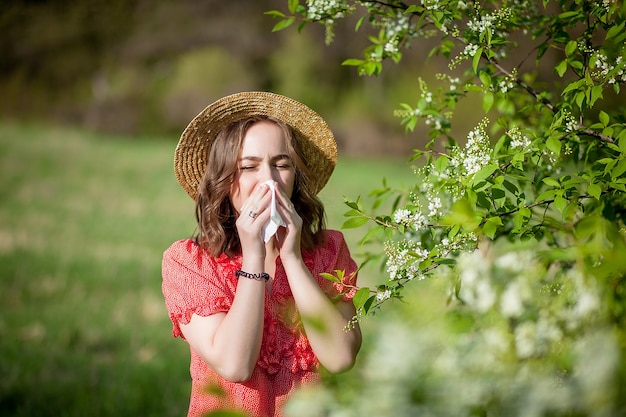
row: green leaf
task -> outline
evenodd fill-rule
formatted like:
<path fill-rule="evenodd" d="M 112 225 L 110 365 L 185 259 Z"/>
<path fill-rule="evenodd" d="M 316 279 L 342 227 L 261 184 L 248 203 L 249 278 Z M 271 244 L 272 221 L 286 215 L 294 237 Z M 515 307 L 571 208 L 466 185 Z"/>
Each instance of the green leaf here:
<path fill-rule="evenodd" d="M 564 95 L 569 92 L 572 91 L 582 88 L 585 84 L 585 81 L 586 80 L 582 79 L 575 82 L 569 83 L 564 90 L 563 89 L 562 95 Z"/>
<path fill-rule="evenodd" d="M 299 0 L 288 0 L 288 8 L 291 13 L 295 13 L 297 8 L 299 4 Z"/>
<path fill-rule="evenodd" d="M 624 184 L 622 183 L 616 182 L 613 182 L 609 183 L 610 188 L 611 187 L 621 191 L 626 192 L 626 188 Z"/>
<path fill-rule="evenodd" d="M 599 200 L 601 195 L 602 190 L 600 186 L 594 183 L 590 184 L 589 185 L 587 191 L 589 195 Z"/>
<path fill-rule="evenodd" d="M 548 177 L 542 179 L 542 181 L 546 184 L 553 187 L 560 188 L 561 186 L 561 184 L 556 180 L 552 178 Z"/>
<path fill-rule="evenodd" d="M 372 296 L 370 296 L 363 305 L 363 310 L 365 314 L 367 314 L 371 308 L 374 303 L 375 299 L 376 301 L 376 296 L 374 295 Z"/>
<path fill-rule="evenodd" d="M 518 212 L 517 212 L 513 218 L 513 220 L 514 226 L 517 231 L 521 231 L 521 230 L 528 222 L 531 216 L 531 210 L 525 207 L 520 207 Z"/>
<path fill-rule="evenodd" d="M 363 225 L 368 222 L 368 218 L 366 217 L 354 217 L 344 222 L 341 228 L 344 229 L 357 228 Z"/>
<path fill-rule="evenodd" d="M 364 15 L 358 20 L 355 26 L 355 32 L 357 32 L 360 28 L 365 19 L 366 16 Z"/>
<path fill-rule="evenodd" d="M 536 198 L 536 202 L 542 202 L 548 200 L 552 200 L 555 198 L 557 190 L 551 189 L 543 192 Z"/>
<path fill-rule="evenodd" d="M 576 187 L 577 185 L 586 183 L 588 181 L 584 179 L 579 177 L 575 177 L 570 179 L 565 180 L 562 184 L 562 188 L 566 190 L 568 190 Z"/>
<path fill-rule="evenodd" d="M 451 208 L 450 212 L 444 216 L 441 220 L 443 224 L 451 226 L 458 225 L 466 232 L 472 232 L 481 224 L 481 216 L 473 210 L 474 209 L 467 199 L 460 199 L 455 202 Z"/>
<path fill-rule="evenodd" d="M 359 242 L 359 245 L 363 245 L 369 241 L 375 236 L 379 233 L 380 233 L 383 228 L 384 227 L 380 225 L 370 229 L 363 237 Z"/>
<path fill-rule="evenodd" d="M 613 26 L 608 30 L 606 35 L 605 38 L 607 40 L 612 38 L 616 36 L 622 32 L 626 23 L 624 20 L 621 24 L 614 26 Z"/>
<path fill-rule="evenodd" d="M 563 77 L 563 76 L 567 70 L 568 66 L 567 62 L 566 60 L 562 60 L 555 68 L 555 70 L 559 76 L 559 77 Z"/>
<path fill-rule="evenodd" d="M 263 14 L 273 17 L 280 18 L 285 18 L 286 16 L 285 14 L 277 10 L 269 10 L 271 11 L 267 11 Z"/>
<path fill-rule="evenodd" d="M 411 5 L 406 9 L 404 13 L 407 14 L 415 13 L 420 14 L 425 10 L 424 7 L 416 5 Z"/>
<path fill-rule="evenodd" d="M 554 200 L 554 205 L 557 210 L 559 210 L 559 212 L 564 213 L 564 211 L 568 204 L 568 199 L 565 198 L 561 196 L 556 196 Z"/>
<path fill-rule="evenodd" d="M 442 155 L 438 157 L 434 163 L 434 167 L 436 168 L 437 172 L 442 173 L 446 170 L 449 165 L 449 160 L 447 156 L 446 155 Z"/>
<path fill-rule="evenodd" d="M 519 191 L 518 187 L 514 184 L 508 181 L 509 180 L 504 180 L 503 182 L 503 186 L 511 193 L 516 195 Z"/>
<path fill-rule="evenodd" d="M 617 160 L 615 159 L 610 159 L 606 164 L 604 171 L 604 173 L 608 173 L 612 171 L 615 166 L 617 162 Z"/>
<path fill-rule="evenodd" d="M 496 186 L 492 187 L 492 197 L 497 200 L 504 199 L 506 195 L 504 189 L 500 186 Z"/>
<path fill-rule="evenodd" d="M 547 139 L 546 143 L 546 147 L 553 152 L 558 155 L 560 154 L 561 149 L 562 145 L 560 140 L 555 137 L 552 136 Z"/>
<path fill-rule="evenodd" d="M 483 192 L 478 192 L 480 193 L 476 193 L 476 201 L 477 205 L 481 207 L 486 209 L 490 209 L 491 207 L 491 202 L 487 197 L 487 195 Z"/>
<path fill-rule="evenodd" d="M 352 300 L 353 303 L 356 309 L 363 307 L 363 306 L 370 296 L 370 289 L 367 287 L 362 287 L 356 292 Z"/>
<path fill-rule="evenodd" d="M 608 126 L 608 125 L 610 121 L 609 115 L 605 112 L 604 111 L 600 111 L 599 115 L 599 119 L 602 124 L 604 127 Z"/>
<path fill-rule="evenodd" d="M 355 210 L 360 210 L 359 203 L 358 205 L 359 198 L 357 198 L 357 201 L 353 201 L 348 199 L 344 196 L 344 204 L 351 208 Z"/>
<path fill-rule="evenodd" d="M 354 59 L 350 59 L 344 60 L 341 64 L 341 65 L 346 66 L 358 66 L 364 63 L 365 62 L 364 60 L 356 59 L 352 58 Z"/>
<path fill-rule="evenodd" d="M 622 176 L 626 170 L 626 159 L 620 159 L 615 167 L 615 168 L 612 169 L 611 174 L 612 179 L 616 179 Z"/>
<path fill-rule="evenodd" d="M 485 71 L 481 71 L 479 74 L 479 78 L 485 87 L 489 88 L 491 85 L 491 78 L 489 74 Z"/>
<path fill-rule="evenodd" d="M 339 278 L 332 274 L 328 273 L 320 273 L 320 276 L 327 280 L 338 283 L 342 282 L 341 281 Z"/>
<path fill-rule="evenodd" d="M 272 32 L 276 32 L 284 29 L 290 26 L 294 23 L 295 19 L 294 17 L 290 17 L 286 19 L 281 21 L 274 25 Z"/>
<path fill-rule="evenodd" d="M 577 47 L 577 41 L 573 40 L 570 40 L 567 44 L 565 48 L 565 52 L 566 56 L 570 56 L 571 55 L 576 51 Z"/>
<path fill-rule="evenodd" d="M 623 135 L 623 133 L 626 133 L 626 129 L 624 129 L 620 134 L 618 138 L 618 143 L 620 152 L 625 153 L 626 153 L 626 135 Z"/>
<path fill-rule="evenodd" d="M 477 52 L 476 53 L 473 58 L 472 63 L 472 67 L 475 73 L 478 73 L 478 68 L 483 51 L 483 48 L 478 48 Z"/>
<path fill-rule="evenodd" d="M 472 182 L 474 186 L 478 184 L 479 182 L 484 180 L 493 174 L 498 168 L 498 166 L 494 164 L 488 164 L 480 169 L 479 171 L 475 173 L 472 179 Z"/>
<path fill-rule="evenodd" d="M 597 100 L 603 98 L 603 86 L 601 85 L 596 85 L 598 86 L 594 86 L 591 90 L 591 96 L 588 104 L 591 108 L 594 105 Z"/>
<path fill-rule="evenodd" d="M 487 220 L 483 226 L 483 233 L 491 239 L 493 239 L 497 230 L 497 226 L 502 226 L 502 221 L 500 217 L 494 216 L 496 217 L 491 217 Z"/>
<path fill-rule="evenodd" d="M 488 113 L 491 108 L 492 107 L 495 100 L 494 98 L 494 94 L 491 92 L 487 92 L 483 95 L 482 106 L 485 113 Z"/>
<path fill-rule="evenodd" d="M 580 91 L 582 92 L 577 93 L 575 97 L 575 102 L 578 107 L 582 109 L 586 96 L 585 92 Z"/>

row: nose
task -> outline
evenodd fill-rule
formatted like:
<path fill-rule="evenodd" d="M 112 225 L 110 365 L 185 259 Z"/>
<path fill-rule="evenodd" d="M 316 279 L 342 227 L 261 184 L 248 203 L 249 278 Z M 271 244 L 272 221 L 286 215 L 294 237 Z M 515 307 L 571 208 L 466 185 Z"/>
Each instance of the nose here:
<path fill-rule="evenodd" d="M 277 183 L 278 173 L 270 164 L 264 164 L 262 169 L 260 170 L 259 175 L 259 182 L 261 183 L 265 182 L 269 180 L 272 180 Z"/>

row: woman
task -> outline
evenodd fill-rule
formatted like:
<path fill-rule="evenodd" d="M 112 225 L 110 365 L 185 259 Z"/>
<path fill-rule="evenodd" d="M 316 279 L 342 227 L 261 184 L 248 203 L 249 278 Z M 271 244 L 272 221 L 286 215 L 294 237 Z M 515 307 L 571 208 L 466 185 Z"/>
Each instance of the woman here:
<path fill-rule="evenodd" d="M 350 323 L 356 312 L 351 301 L 356 283 L 356 266 L 340 232 L 324 229 L 324 207 L 316 195 L 329 179 L 336 162 L 336 144 L 331 131 L 319 115 L 301 103 L 273 93 L 247 92 L 225 97 L 208 106 L 186 127 L 175 153 L 175 173 L 182 187 L 195 200 L 198 231 L 195 238 L 178 241 L 165 251 L 163 259 L 163 290 L 175 337 L 180 336 L 190 344 L 192 387 L 189 416 L 199 416 L 216 409 L 236 410 L 251 416 L 280 416 L 282 407 L 295 388 L 319 380 L 318 370 L 321 365 L 331 372 L 342 372 L 352 367 L 361 344 L 359 324 Z M 334 282 L 320 277 L 321 272 L 335 274 L 337 270 L 345 272 L 345 282 Z"/>

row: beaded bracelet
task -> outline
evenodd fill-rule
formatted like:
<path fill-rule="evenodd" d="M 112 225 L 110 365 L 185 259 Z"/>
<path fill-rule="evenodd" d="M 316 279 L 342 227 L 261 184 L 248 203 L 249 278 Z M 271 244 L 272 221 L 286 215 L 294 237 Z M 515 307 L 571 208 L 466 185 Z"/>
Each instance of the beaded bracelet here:
<path fill-rule="evenodd" d="M 263 280 L 268 281 L 270 277 L 268 273 L 263 272 L 255 274 L 246 272 L 241 270 L 236 270 L 234 275 L 238 278 L 242 276 L 246 278 L 253 279 L 260 281 Z"/>

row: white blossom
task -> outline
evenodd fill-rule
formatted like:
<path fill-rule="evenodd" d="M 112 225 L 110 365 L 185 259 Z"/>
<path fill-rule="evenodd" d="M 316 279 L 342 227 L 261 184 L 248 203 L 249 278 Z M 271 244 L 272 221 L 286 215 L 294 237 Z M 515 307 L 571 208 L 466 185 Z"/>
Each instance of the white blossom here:
<path fill-rule="evenodd" d="M 424 277 L 422 273 L 419 269 L 419 262 L 427 258 L 429 251 L 421 247 L 421 242 L 406 239 L 398 242 L 390 241 L 385 242 L 384 248 L 387 258 L 387 270 L 390 280 L 404 279 L 411 280 L 416 278 L 423 279 Z"/>
<path fill-rule="evenodd" d="M 410 210 L 404 209 L 399 209 L 395 211 L 394 216 L 394 221 L 399 224 L 407 224 L 412 214 Z"/>
<path fill-rule="evenodd" d="M 529 150 L 531 143 L 530 139 L 522 133 L 516 125 L 508 131 L 507 134 L 511 139 L 510 145 L 512 149 L 523 150 Z"/>
<path fill-rule="evenodd" d="M 442 215 L 441 209 L 442 207 L 442 203 L 440 198 L 438 197 L 432 197 L 429 201 L 428 205 L 429 215 L 432 219 L 432 217 L 437 217 Z"/>
<path fill-rule="evenodd" d="M 490 145 L 489 138 L 485 131 L 485 120 L 480 125 L 470 132 L 469 132 L 467 141 L 464 150 L 458 150 L 455 152 L 451 152 L 451 156 L 450 165 L 461 169 L 460 175 L 465 176 L 473 175 L 490 162 Z"/>
<path fill-rule="evenodd" d="M 383 301 L 389 299 L 391 296 L 391 291 L 388 289 L 383 290 L 385 291 L 378 291 L 376 295 L 376 300 L 379 301 Z"/>
<path fill-rule="evenodd" d="M 479 48 L 479 46 L 475 44 L 472 44 L 470 43 L 464 48 L 463 55 L 470 57 L 473 57 L 477 52 Z"/>
<path fill-rule="evenodd" d="M 521 292 L 519 286 L 519 282 L 513 281 L 507 286 L 505 290 L 502 294 L 500 300 L 500 311 L 505 317 L 509 317 L 513 318 L 518 317 L 523 313 L 524 309 Z"/>

